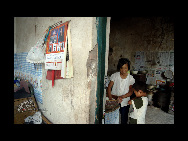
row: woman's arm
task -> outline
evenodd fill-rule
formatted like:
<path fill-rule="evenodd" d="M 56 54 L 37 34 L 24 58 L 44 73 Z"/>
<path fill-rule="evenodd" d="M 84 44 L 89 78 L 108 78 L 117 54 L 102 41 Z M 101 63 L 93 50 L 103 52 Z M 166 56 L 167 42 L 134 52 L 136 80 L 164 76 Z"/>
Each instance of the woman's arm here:
<path fill-rule="evenodd" d="M 129 92 L 124 95 L 120 96 L 123 98 L 125 98 L 130 97 L 133 93 L 133 89 L 131 84 L 129 87 Z"/>
<path fill-rule="evenodd" d="M 112 82 L 111 80 L 108 86 L 107 91 L 107 93 L 110 101 L 111 100 L 113 99 L 111 98 L 117 99 L 119 97 L 111 94 L 111 89 L 114 84 L 113 80 Z"/>

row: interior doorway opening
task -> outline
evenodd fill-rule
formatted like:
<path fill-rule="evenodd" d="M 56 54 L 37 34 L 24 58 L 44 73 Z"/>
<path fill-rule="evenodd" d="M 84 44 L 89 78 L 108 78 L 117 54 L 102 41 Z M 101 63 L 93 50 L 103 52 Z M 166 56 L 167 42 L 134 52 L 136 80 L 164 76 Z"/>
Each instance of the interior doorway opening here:
<path fill-rule="evenodd" d="M 166 70 L 170 70 L 174 73 L 174 60 L 169 58 L 173 58 L 174 48 L 174 17 L 111 17 L 110 24 L 109 44 L 108 59 L 108 68 L 107 75 L 104 77 L 107 81 L 113 73 L 117 72 L 117 66 L 119 58 L 128 58 L 131 63 L 130 68 L 131 68 L 129 73 L 133 76 L 132 70 L 138 71 L 142 71 L 147 70 L 146 74 L 135 75 L 134 78 L 140 81 L 144 81 L 148 85 L 152 84 L 157 86 L 156 83 L 156 79 L 163 79 L 160 75 L 166 71 Z M 146 115 L 147 120 L 146 124 L 155 124 L 160 122 L 163 123 L 168 123 L 172 124 L 174 122 L 173 118 L 173 114 L 172 110 L 174 98 L 173 94 L 173 88 L 171 87 L 169 91 L 164 93 L 166 94 L 169 93 L 169 98 L 167 103 L 167 107 L 169 105 L 167 112 L 163 111 L 160 106 L 153 109 L 149 106 L 148 108 L 148 112 Z M 150 112 L 159 110 L 161 114 L 160 116 L 168 115 L 170 122 L 166 121 L 154 122 L 155 113 Z M 165 54 L 168 54 L 167 59 L 166 63 L 164 58 Z M 169 83 L 173 83 L 174 79 L 173 78 L 169 80 Z M 141 62 L 138 61 L 139 55 Z M 105 86 L 107 89 L 107 85 L 105 82 Z M 167 83 L 164 84 L 168 85 Z M 162 101 L 161 103 L 162 107 Z M 165 112 L 165 114 L 162 113 Z"/>

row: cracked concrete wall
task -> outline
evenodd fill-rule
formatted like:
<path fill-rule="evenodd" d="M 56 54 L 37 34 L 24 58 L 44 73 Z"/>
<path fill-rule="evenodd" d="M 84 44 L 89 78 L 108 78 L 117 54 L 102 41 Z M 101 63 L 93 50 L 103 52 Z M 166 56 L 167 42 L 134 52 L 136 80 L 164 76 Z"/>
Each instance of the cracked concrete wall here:
<path fill-rule="evenodd" d="M 113 21 L 113 17 L 111 20 L 110 29 L 110 43 L 109 56 L 108 60 L 109 60 L 108 74 L 110 75 L 115 72 L 117 71 L 117 66 L 118 60 L 122 57 L 128 58 L 131 62 L 131 69 L 134 64 L 136 51 L 152 52 L 165 51 L 173 51 L 174 49 L 174 31 L 173 18 L 167 17 L 128 17 L 126 18 L 120 18 Z"/>
<path fill-rule="evenodd" d="M 63 79 L 55 80 L 55 84 L 52 89 L 52 80 L 46 80 L 47 70 L 44 69 L 44 63 L 42 66 L 42 94 L 43 104 L 38 102 L 39 108 L 45 110 L 43 113 L 52 123 L 57 124 L 85 124 L 89 123 L 89 114 L 90 94 L 96 94 L 94 86 L 92 89 L 94 91 L 90 92 L 92 88 L 88 88 L 87 66 L 86 66 L 89 55 L 89 51 L 93 49 L 97 43 L 96 18 L 97 17 L 35 17 L 16 17 L 15 22 L 16 22 L 15 27 L 16 27 L 15 32 L 16 39 L 14 43 L 16 46 L 16 53 L 23 52 L 29 52 L 30 48 L 35 45 L 38 40 L 43 34 L 48 27 L 53 24 L 62 20 L 63 23 L 67 21 L 71 20 L 71 35 L 73 63 L 74 69 L 73 71 L 74 77 L 69 79 Z"/>
<path fill-rule="evenodd" d="M 88 89 L 90 90 L 89 107 L 90 105 L 89 112 L 90 116 L 89 117 L 89 122 L 90 124 L 94 124 L 95 122 L 95 116 L 96 104 L 96 100 L 97 82 L 97 71 L 98 65 L 97 67 L 98 61 L 98 51 L 97 36 L 94 35 L 97 35 L 96 24 L 96 18 L 95 21 L 93 24 L 93 33 L 92 37 L 93 41 L 92 40 L 94 48 L 89 52 L 89 56 L 87 62 L 87 67 L 88 85 Z M 108 59 L 109 47 L 109 43 L 110 25 L 110 17 L 107 17 L 106 34 L 106 44 L 105 61 L 105 75 L 107 75 L 108 65 Z M 103 107 L 103 109 L 105 109 L 106 93 L 106 89 L 104 89 Z M 101 83 L 103 83 L 102 81 Z"/>
<path fill-rule="evenodd" d="M 90 124 L 94 124 L 95 120 L 96 98 L 97 82 L 97 74 L 98 64 L 97 66 L 98 62 L 98 45 L 96 44 L 94 48 L 94 49 L 89 52 L 89 56 L 87 62 L 87 71 L 88 85 L 88 89 L 90 89 L 89 107 L 89 114 L 90 114 L 89 118 L 89 122 Z"/>

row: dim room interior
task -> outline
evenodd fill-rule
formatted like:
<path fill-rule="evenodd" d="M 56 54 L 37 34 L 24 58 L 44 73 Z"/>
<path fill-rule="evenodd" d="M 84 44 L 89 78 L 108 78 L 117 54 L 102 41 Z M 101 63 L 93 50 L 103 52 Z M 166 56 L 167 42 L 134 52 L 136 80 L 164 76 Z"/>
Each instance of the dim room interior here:
<path fill-rule="evenodd" d="M 138 81 L 144 81 L 148 86 L 148 96 L 149 102 L 146 114 L 146 124 L 174 124 L 174 21 L 173 17 L 111 17 L 110 29 L 109 46 L 108 66 L 108 70 L 106 78 L 108 81 L 112 73 L 117 72 L 116 68 L 119 58 L 127 58 L 130 60 L 131 64 L 130 74 Z"/>

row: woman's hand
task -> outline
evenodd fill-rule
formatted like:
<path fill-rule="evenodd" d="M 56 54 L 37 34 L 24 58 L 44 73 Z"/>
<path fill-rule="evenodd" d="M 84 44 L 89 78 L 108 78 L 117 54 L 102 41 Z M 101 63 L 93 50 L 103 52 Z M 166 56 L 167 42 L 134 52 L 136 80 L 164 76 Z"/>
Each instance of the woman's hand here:
<path fill-rule="evenodd" d="M 130 97 L 133 93 L 133 89 L 131 84 L 129 87 L 129 92 L 123 95 L 122 94 L 122 98 L 125 98 Z"/>
<path fill-rule="evenodd" d="M 131 105 L 132 103 L 131 99 L 130 101 L 129 99 L 128 104 Z"/>
<path fill-rule="evenodd" d="M 121 96 L 118 96 L 117 101 L 118 99 L 118 103 L 121 103 L 122 101 L 123 100 Z"/>

